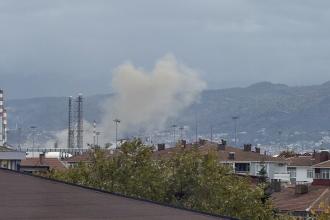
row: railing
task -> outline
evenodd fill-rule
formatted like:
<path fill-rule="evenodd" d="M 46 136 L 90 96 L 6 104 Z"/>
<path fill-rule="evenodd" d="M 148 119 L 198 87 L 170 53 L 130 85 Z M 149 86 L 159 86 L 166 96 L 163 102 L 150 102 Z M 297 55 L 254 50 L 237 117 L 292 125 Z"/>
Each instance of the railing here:
<path fill-rule="evenodd" d="M 249 170 L 235 170 L 235 173 L 242 174 L 246 174 L 250 172 Z"/>
<path fill-rule="evenodd" d="M 315 179 L 330 179 L 330 177 L 328 173 L 325 177 L 324 176 L 323 178 L 322 173 L 315 173 L 314 178 Z"/>
<path fill-rule="evenodd" d="M 274 173 L 273 179 L 280 179 L 280 180 L 289 182 L 290 180 L 290 174 L 288 173 Z"/>

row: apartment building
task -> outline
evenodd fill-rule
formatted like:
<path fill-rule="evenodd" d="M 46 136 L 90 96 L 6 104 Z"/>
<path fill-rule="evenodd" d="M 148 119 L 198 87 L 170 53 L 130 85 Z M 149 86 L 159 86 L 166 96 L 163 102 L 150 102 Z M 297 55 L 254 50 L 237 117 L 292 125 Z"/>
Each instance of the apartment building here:
<path fill-rule="evenodd" d="M 244 145 L 243 149 L 226 145 L 226 140 L 219 144 L 203 140 L 202 139 L 199 143 L 198 150 L 203 153 L 206 153 L 212 150 L 218 153 L 219 163 L 225 164 L 231 166 L 236 174 L 254 176 L 259 176 L 259 172 L 264 169 L 269 180 L 275 179 L 279 179 L 283 182 L 290 182 L 290 177 L 287 171 L 287 162 L 285 159 L 273 157 L 269 155 L 262 154 L 259 148 L 252 149 L 252 145 L 248 144 Z M 182 142 L 180 146 L 165 149 L 165 145 L 158 145 L 158 149 L 155 153 L 155 157 L 169 157 L 179 149 L 181 148 L 188 149 L 193 145 Z"/>
<path fill-rule="evenodd" d="M 18 170 L 18 169 L 22 159 L 23 161 L 26 157 L 26 153 L 25 152 L 21 152 L 9 147 L 0 146 L 0 168 L 3 168 L 13 170 Z"/>

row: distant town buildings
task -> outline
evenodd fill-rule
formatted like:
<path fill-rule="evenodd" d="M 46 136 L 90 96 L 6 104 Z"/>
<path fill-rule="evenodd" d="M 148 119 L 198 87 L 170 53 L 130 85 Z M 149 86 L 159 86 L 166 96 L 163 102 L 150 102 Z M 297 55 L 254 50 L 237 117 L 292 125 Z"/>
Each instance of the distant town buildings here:
<path fill-rule="evenodd" d="M 259 172 L 263 169 L 266 171 L 266 175 L 269 180 L 275 179 L 279 179 L 285 182 L 289 182 L 289 175 L 287 171 L 287 161 L 282 158 L 278 158 L 267 155 L 261 153 L 259 148 L 252 149 L 252 145 L 244 145 L 243 149 L 238 148 L 227 145 L 226 141 L 223 140 L 220 144 L 215 143 L 204 140 L 200 140 L 199 144 L 198 149 L 201 153 L 206 153 L 213 149 L 217 152 L 220 163 L 225 164 L 231 166 L 233 170 L 236 174 L 254 176 L 259 176 Z M 165 149 L 165 145 L 158 145 L 158 149 L 155 153 L 155 157 L 167 157 L 172 156 L 174 152 L 178 150 L 178 147 Z M 180 147 L 187 149 L 192 148 L 192 144 L 186 144 L 184 140 L 183 144 L 181 143 Z"/>
<path fill-rule="evenodd" d="M 57 170 L 62 171 L 66 169 L 64 163 L 57 158 L 46 158 L 44 153 L 40 153 L 39 158 L 27 158 L 21 161 L 19 168 L 19 171 L 27 173 L 44 173 L 53 170 Z"/>

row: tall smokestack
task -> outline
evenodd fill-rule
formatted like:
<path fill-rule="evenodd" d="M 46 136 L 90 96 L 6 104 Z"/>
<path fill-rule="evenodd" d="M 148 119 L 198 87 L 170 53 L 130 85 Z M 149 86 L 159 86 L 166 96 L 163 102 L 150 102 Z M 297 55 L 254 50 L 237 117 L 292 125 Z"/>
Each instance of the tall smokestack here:
<path fill-rule="evenodd" d="M 0 144 L 3 145 L 6 143 L 7 139 L 7 113 L 4 107 L 4 94 L 2 89 L 0 89 Z"/>
<path fill-rule="evenodd" d="M 74 148 L 74 120 L 73 113 L 72 100 L 72 96 L 70 96 L 68 102 L 68 148 Z"/>
<path fill-rule="evenodd" d="M 77 148 L 83 149 L 83 98 L 82 94 L 79 94 L 76 101 L 77 107 Z"/>

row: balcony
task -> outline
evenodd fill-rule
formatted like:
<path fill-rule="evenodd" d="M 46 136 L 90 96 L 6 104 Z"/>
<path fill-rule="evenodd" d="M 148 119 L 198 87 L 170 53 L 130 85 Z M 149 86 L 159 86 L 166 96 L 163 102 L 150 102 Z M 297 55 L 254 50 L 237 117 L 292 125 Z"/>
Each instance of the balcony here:
<path fill-rule="evenodd" d="M 330 182 L 329 173 L 315 173 L 312 185 L 319 185 L 326 186 L 330 186 Z"/>
<path fill-rule="evenodd" d="M 329 174 L 316 173 L 315 172 L 314 179 L 320 179 L 329 180 L 330 178 Z"/>
<path fill-rule="evenodd" d="M 275 173 L 273 177 L 273 179 L 279 179 L 283 182 L 290 182 L 290 174 L 288 173 Z"/>

